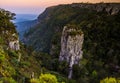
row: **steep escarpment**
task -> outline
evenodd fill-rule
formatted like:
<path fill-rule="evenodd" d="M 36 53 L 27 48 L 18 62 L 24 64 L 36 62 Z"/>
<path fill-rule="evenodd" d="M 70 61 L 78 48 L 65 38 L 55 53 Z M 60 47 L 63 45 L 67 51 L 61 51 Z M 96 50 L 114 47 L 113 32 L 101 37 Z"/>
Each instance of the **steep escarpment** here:
<path fill-rule="evenodd" d="M 2 43 L 3 43 L 9 48 L 7 49 L 20 50 L 19 41 L 18 35 L 15 29 L 15 25 L 9 20 L 13 20 L 15 15 L 15 14 L 8 11 L 6 11 L 2 9 L 0 9 L 0 25 L 1 23 L 0 28 L 0 32 Z"/>
<path fill-rule="evenodd" d="M 120 11 L 120 7 L 119 3 L 105 3 L 107 4 L 103 3 L 91 4 L 88 3 L 84 4 L 80 3 L 82 4 L 76 3 L 74 3 L 70 6 L 74 7 L 85 8 L 97 11 L 98 12 L 105 12 L 109 15 L 113 15 L 119 13 Z"/>
<path fill-rule="evenodd" d="M 105 13 L 107 15 L 114 15 L 119 13 L 120 11 L 119 3 L 99 3 L 95 4 L 85 3 L 74 3 L 72 4 L 62 5 L 54 6 L 46 8 L 46 9 L 43 13 L 39 15 L 37 20 L 38 22 L 35 27 L 28 31 L 25 35 L 24 40 L 23 38 L 24 42 L 25 43 L 32 46 L 37 50 L 47 52 L 49 53 L 50 52 L 51 44 L 50 46 L 53 36 L 53 32 L 57 33 L 56 32 L 58 28 L 58 32 L 62 32 L 63 26 L 67 25 L 65 24 L 74 23 L 79 23 L 83 21 L 84 20 L 88 19 L 88 15 L 97 13 L 101 14 L 99 13 Z M 37 37 L 38 35 L 42 37 Z M 45 28 L 40 28 L 40 27 L 44 27 Z M 78 20 L 78 22 L 75 21 Z M 47 43 L 49 42 L 50 44 Z M 44 39 L 44 43 L 43 41 Z M 34 40 L 31 40 L 32 39 Z M 39 42 L 40 41 L 42 42 Z"/>
<path fill-rule="evenodd" d="M 17 29 L 17 30 L 19 33 L 20 40 L 23 40 L 24 41 L 23 35 L 28 31 L 30 31 L 28 30 L 32 27 L 38 27 L 34 25 L 37 25 L 39 23 L 41 24 L 45 22 L 46 19 L 46 21 L 50 19 L 52 18 L 50 17 L 53 17 L 57 14 L 53 14 L 53 12 L 57 12 L 60 11 L 55 9 L 60 7 L 61 6 L 61 7 L 64 5 L 58 5 L 60 6 L 54 6 L 46 8 L 46 9 L 43 13 L 39 15 L 37 19 L 33 20 L 20 22 L 16 23 Z M 98 3 L 94 4 L 88 3 L 74 3 L 72 4 L 67 4 L 66 6 L 72 7 L 76 9 L 76 8 L 80 9 L 78 8 L 83 9 L 87 9 L 92 10 L 98 12 L 103 12 L 109 15 L 114 15 L 118 13 L 119 11 L 120 13 L 120 7 L 119 3 Z M 68 13 L 71 15 L 74 13 Z M 76 12 L 75 10 L 74 14 Z M 67 18 L 66 16 L 65 20 Z M 34 47 L 37 48 L 37 47 L 38 46 Z M 41 50 L 43 50 L 42 47 Z M 33 17 L 32 15 L 31 17 Z M 73 16 L 74 18 L 74 15 Z"/>
<path fill-rule="evenodd" d="M 20 44 L 18 34 L 15 28 L 15 24 L 10 21 L 14 19 L 15 14 L 3 9 L 0 9 L 0 83 L 19 83 L 26 82 L 28 83 L 32 73 L 33 71 L 34 73 L 37 77 L 40 71 L 40 69 L 39 71 L 40 66 L 39 64 L 33 56 L 35 55 L 33 53 L 32 55 L 32 51 L 31 49 L 31 53 L 28 48 L 24 47 L 24 45 Z M 32 67 L 29 66 L 33 65 L 32 66 Z"/>
<path fill-rule="evenodd" d="M 102 79 L 106 77 L 120 77 L 120 60 L 119 62 L 120 56 L 119 57 L 120 51 L 120 42 L 119 44 L 120 38 L 120 34 L 119 36 L 120 30 L 120 18 L 119 3 L 103 3 L 95 4 L 81 3 L 77 3 L 79 4 L 74 4 L 60 5 L 47 8 L 38 18 L 39 23 L 33 28 L 25 34 L 25 44 L 33 46 L 35 50 L 45 52 L 51 55 L 47 55 L 46 53 L 44 61 L 46 61 L 46 68 L 48 68 L 53 71 L 56 71 L 66 76 L 68 76 L 69 72 L 67 71 L 71 70 L 69 68 L 70 64 L 72 64 L 72 79 L 76 79 L 76 83 L 80 82 L 83 83 L 97 83 Z M 74 33 L 74 28 L 72 32 L 73 33 L 68 33 L 63 35 L 62 31 L 64 31 L 64 26 L 69 25 L 74 25 L 78 27 Z M 70 53 L 73 57 L 74 54 L 78 55 L 80 51 L 83 57 L 79 62 L 79 64 L 75 64 L 73 63 L 78 63 L 79 56 L 75 61 L 77 62 L 74 62 L 74 57 L 72 58 L 70 57 Z M 78 34 L 81 30 L 84 34 L 84 41 L 82 40 L 83 36 L 76 35 L 76 31 L 79 31 L 77 32 Z M 59 62 L 59 56 L 66 61 L 63 61 Z M 83 44 L 77 43 L 81 38 Z M 76 51 L 75 47 L 81 48 L 80 49 Z M 65 52 L 60 50 L 64 48 Z M 66 60 L 69 56 L 71 59 Z M 70 49 L 72 50 L 73 49 L 75 51 L 69 51 Z M 75 42 L 74 39 L 78 39 Z M 61 43 L 61 42 L 62 40 L 65 40 Z M 71 35 L 69 34 L 73 35 L 75 36 L 70 36 Z M 69 35 L 69 36 L 65 36 L 65 35 Z M 75 53 L 78 52 L 78 54 Z M 81 46 L 83 47 L 78 47 Z M 44 58 L 43 56 L 42 59 Z"/>
<path fill-rule="evenodd" d="M 18 35 L 16 32 L 12 32 L 9 30 L 2 30 L 0 36 L 1 34 L 1 39 L 3 40 L 5 45 L 7 45 L 8 48 L 6 49 L 10 49 L 15 50 L 17 50 L 15 51 L 20 50 L 19 40 Z M 11 29 L 12 29 L 12 28 L 11 27 Z M 14 28 L 13 29 L 14 31 Z"/>
<path fill-rule="evenodd" d="M 80 9 L 82 8 L 74 8 L 70 6 L 72 5 L 58 5 L 60 6 L 55 6 L 47 8 L 38 18 L 39 24 L 35 25 L 37 26 L 35 27 L 30 30 L 29 31 L 29 32 L 25 34 L 24 42 L 28 45 L 29 45 L 33 46 L 36 50 L 45 52 L 50 53 L 50 49 L 55 42 L 60 39 L 61 33 L 63 29 L 63 27 L 67 24 L 68 24 L 73 21 L 73 17 L 74 19 L 78 17 L 77 16 L 78 14 L 80 19 L 81 18 L 80 20 L 83 20 L 84 18 L 83 16 L 78 13 L 82 13 L 86 16 L 88 12 L 92 12 L 91 11 Z M 54 37 L 59 38 L 55 40 L 53 39 L 55 39 Z M 57 35 L 54 35 L 55 34 Z M 58 36 L 60 37 L 57 37 Z M 40 41 L 42 42 L 39 42 Z"/>
<path fill-rule="evenodd" d="M 84 35 L 82 31 L 78 30 L 75 29 L 77 28 L 73 28 L 76 26 L 72 26 L 68 25 L 70 26 L 65 26 L 62 33 L 61 40 L 61 49 L 59 59 L 61 61 L 67 61 L 69 65 L 69 73 L 68 78 L 71 78 L 72 76 L 72 68 L 74 64 L 79 64 L 80 60 L 81 58 L 82 60 L 83 54 L 82 47 L 84 39 Z"/>

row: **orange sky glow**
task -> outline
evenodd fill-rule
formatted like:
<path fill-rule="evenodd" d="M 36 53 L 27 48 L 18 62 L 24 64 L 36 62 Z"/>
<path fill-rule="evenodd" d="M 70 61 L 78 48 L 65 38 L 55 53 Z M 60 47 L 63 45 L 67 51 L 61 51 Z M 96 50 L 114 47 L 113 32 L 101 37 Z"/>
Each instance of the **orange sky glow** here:
<path fill-rule="evenodd" d="M 88 2 L 93 3 L 104 2 L 102 1 L 107 2 L 120 2 L 120 0 L 0 0 L 0 8 L 8 9 L 8 10 L 18 13 L 23 13 L 21 12 L 26 13 L 31 13 L 29 12 L 37 14 L 38 13 L 43 11 L 46 7 L 60 4 L 68 4 L 73 3 Z"/>

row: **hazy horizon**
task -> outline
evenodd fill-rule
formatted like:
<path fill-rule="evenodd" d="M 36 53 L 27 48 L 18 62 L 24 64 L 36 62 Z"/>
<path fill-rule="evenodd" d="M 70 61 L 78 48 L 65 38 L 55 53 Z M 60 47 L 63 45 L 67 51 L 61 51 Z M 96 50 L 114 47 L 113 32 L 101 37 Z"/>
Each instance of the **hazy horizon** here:
<path fill-rule="evenodd" d="M 0 8 L 2 8 L 8 10 L 17 14 L 32 14 L 37 15 L 44 11 L 45 9 L 46 8 L 50 6 L 52 6 L 60 4 L 64 4 L 79 3 L 83 2 L 96 3 L 103 2 L 102 0 L 66 0 L 68 1 L 62 0 L 46 0 L 42 1 L 38 0 L 34 1 L 36 0 L 4 0 L 0 1 Z M 115 2 L 120 2 L 120 0 L 104 0 L 104 2 Z"/>

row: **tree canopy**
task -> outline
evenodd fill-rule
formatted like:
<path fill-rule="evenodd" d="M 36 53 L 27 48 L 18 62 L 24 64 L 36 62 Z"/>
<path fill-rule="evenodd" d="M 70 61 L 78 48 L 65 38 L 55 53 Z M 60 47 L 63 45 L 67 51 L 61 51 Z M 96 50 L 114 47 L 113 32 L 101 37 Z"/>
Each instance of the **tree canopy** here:
<path fill-rule="evenodd" d="M 15 27 L 11 20 L 15 19 L 14 15 L 15 17 L 15 13 L 11 13 L 11 12 L 0 8 L 0 29 L 3 28 L 9 29 L 10 28 Z"/>

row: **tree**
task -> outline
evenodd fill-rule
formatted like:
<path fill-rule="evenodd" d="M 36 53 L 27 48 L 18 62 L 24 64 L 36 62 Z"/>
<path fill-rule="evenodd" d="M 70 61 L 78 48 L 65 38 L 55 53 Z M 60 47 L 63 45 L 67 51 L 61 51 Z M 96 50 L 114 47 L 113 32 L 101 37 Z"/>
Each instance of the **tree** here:
<path fill-rule="evenodd" d="M 40 83 L 58 83 L 57 79 L 54 75 L 50 74 L 41 74 L 40 78 L 38 79 L 40 79 Z"/>
<path fill-rule="evenodd" d="M 0 30 L 3 28 L 5 28 L 6 31 L 6 29 L 9 30 L 11 28 L 15 28 L 14 23 L 13 23 L 10 21 L 16 18 L 14 18 L 15 14 L 10 12 L 11 11 L 7 11 L 3 9 L 0 9 Z"/>
<path fill-rule="evenodd" d="M 100 81 L 100 83 L 120 83 L 120 80 L 113 77 L 109 77 L 108 79 L 108 77 Z"/>

